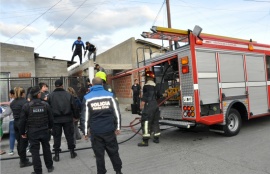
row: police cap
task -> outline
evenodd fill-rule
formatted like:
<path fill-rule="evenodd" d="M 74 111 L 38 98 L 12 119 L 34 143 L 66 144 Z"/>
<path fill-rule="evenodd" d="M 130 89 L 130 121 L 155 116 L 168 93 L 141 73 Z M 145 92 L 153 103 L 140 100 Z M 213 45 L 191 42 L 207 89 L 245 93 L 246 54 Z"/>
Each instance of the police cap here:
<path fill-rule="evenodd" d="M 63 85 L 63 81 L 61 79 L 57 79 L 55 82 L 55 87 L 59 87 Z"/>

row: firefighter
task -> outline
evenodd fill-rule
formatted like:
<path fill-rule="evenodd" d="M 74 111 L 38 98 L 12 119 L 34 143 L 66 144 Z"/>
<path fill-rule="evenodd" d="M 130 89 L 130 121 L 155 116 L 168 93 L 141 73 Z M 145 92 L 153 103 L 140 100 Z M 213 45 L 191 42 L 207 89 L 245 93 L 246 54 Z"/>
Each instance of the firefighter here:
<path fill-rule="evenodd" d="M 141 143 L 138 143 L 138 146 L 148 146 L 148 141 L 150 138 L 150 136 L 153 132 L 154 137 L 153 142 L 155 143 L 159 143 L 160 130 L 159 123 L 159 116 L 160 114 L 158 104 L 156 100 L 157 98 L 157 94 L 156 85 L 154 81 L 155 76 L 153 72 L 148 70 L 145 74 L 146 82 L 144 86 L 143 87 L 143 95 L 141 103 L 140 108 L 142 111 L 142 115 L 141 122 L 142 128 L 143 138 Z"/>
<path fill-rule="evenodd" d="M 97 172 L 99 174 L 104 174 L 107 172 L 105 166 L 104 153 L 106 151 L 110 158 L 114 169 L 116 172 L 116 174 L 122 174 L 121 170 L 122 168 L 122 162 L 119 155 L 119 147 L 117 141 L 116 135 L 120 135 L 121 121 L 120 111 L 118 108 L 115 100 L 112 93 L 104 90 L 103 86 L 102 79 L 96 76 L 92 81 L 93 85 L 90 92 L 86 95 L 84 97 L 82 113 L 81 119 L 84 124 L 82 124 L 82 128 L 85 139 L 88 139 L 88 128 L 90 128 L 91 139 L 93 150 L 96 156 Z"/>
<path fill-rule="evenodd" d="M 31 174 L 42 174 L 42 167 L 39 150 L 40 150 L 40 142 L 43 150 L 43 154 L 44 160 L 49 173 L 54 170 L 51 151 L 49 142 L 50 138 L 50 132 L 52 128 L 53 124 L 53 117 L 51 112 L 50 107 L 45 101 L 41 101 L 41 92 L 39 86 L 35 86 L 31 89 L 30 93 L 32 96 L 32 100 L 24 105 L 22 109 L 20 128 L 22 138 L 29 138 L 30 146 L 30 150 L 32 154 L 34 172 Z"/>

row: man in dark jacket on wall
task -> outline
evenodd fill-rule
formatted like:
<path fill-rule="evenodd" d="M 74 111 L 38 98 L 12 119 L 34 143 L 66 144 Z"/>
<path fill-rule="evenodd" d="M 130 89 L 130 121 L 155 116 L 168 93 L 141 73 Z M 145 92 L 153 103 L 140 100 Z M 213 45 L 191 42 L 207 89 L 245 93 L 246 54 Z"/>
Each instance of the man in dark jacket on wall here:
<path fill-rule="evenodd" d="M 68 146 L 69 151 L 70 149 L 71 158 L 75 158 L 77 155 L 74 151 L 75 146 L 73 134 L 74 134 L 73 117 L 75 117 L 75 105 L 74 98 L 73 96 L 63 89 L 63 83 L 61 79 L 59 79 L 55 81 L 55 85 L 56 89 L 49 95 L 49 99 L 48 102 L 52 110 L 54 121 L 53 131 L 54 143 L 53 147 L 55 152 L 55 157 L 54 155 L 53 160 L 57 162 L 60 160 L 59 156 L 59 152 L 61 151 L 60 147 L 61 143 L 62 129 L 64 130 L 64 133 L 67 140 Z M 78 119 L 79 118 L 74 118 L 74 119 Z"/>
<path fill-rule="evenodd" d="M 94 64 L 96 60 L 96 49 L 95 45 L 91 44 L 88 40 L 86 43 L 86 48 L 84 54 L 85 57 L 87 50 L 88 52 L 88 60 L 90 60 L 90 58 L 91 54 L 94 54 L 93 58 Z"/>
<path fill-rule="evenodd" d="M 41 101 L 40 96 L 41 98 L 41 92 L 39 86 L 36 86 L 31 89 L 30 93 L 32 96 L 32 100 L 24 105 L 22 109 L 20 128 L 22 138 L 29 138 L 30 146 L 30 150 L 32 154 L 34 170 L 31 174 L 42 174 L 42 166 L 40 158 L 40 144 L 42 145 L 44 161 L 49 173 L 50 172 L 54 171 L 52 156 L 49 143 L 50 137 L 50 132 L 52 128 L 53 124 L 53 117 L 51 112 L 50 107 L 45 101 Z M 27 130 L 27 135 L 26 133 Z"/>
<path fill-rule="evenodd" d="M 105 166 L 104 154 L 105 150 L 108 154 L 111 160 L 113 167 L 117 174 L 122 174 L 121 170 L 122 168 L 122 162 L 119 155 L 119 149 L 116 137 L 120 132 L 121 123 L 120 112 L 118 108 L 115 100 L 112 93 L 105 90 L 102 85 L 102 79 L 98 77 L 95 77 L 92 82 L 94 86 L 90 89 L 91 91 L 84 97 L 82 113 L 82 117 L 81 121 L 85 124 L 82 124 L 82 129 L 86 139 L 88 138 L 87 134 L 91 133 L 91 140 L 93 149 L 96 157 L 97 171 L 98 174 L 104 174 L 107 172 Z M 88 128 L 90 130 L 88 133 Z"/>

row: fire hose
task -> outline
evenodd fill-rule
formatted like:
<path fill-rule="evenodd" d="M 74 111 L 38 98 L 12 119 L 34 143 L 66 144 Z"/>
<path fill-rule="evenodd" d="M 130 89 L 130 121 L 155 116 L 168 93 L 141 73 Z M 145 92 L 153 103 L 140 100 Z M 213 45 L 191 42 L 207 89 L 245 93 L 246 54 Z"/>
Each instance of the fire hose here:
<path fill-rule="evenodd" d="M 126 142 L 130 140 L 138 134 L 140 134 L 141 127 L 136 131 L 134 127 L 135 126 L 139 124 L 140 124 L 140 117 L 136 117 L 132 122 L 131 121 L 129 126 L 121 126 L 124 128 L 128 128 L 130 127 L 134 133 L 132 136 L 125 140 L 118 143 L 119 144 L 125 143 Z M 16 159 L 19 159 L 19 156 L 16 157 L 2 158 L 0 160 L 1 161 Z M 92 149 L 92 146 L 89 147 L 79 148 L 74 149 L 74 151 L 86 150 L 87 149 Z M 64 151 L 59 152 L 61 153 L 65 153 L 70 151 L 68 150 L 64 150 Z M 138 123 L 133 123 L 137 120 L 139 120 Z M 28 155 L 27 157 L 32 157 L 32 155 Z M 43 156 L 43 154 L 40 154 L 40 156 Z M 52 154 L 55 154 L 53 151 Z"/>
<path fill-rule="evenodd" d="M 141 133 L 139 133 L 141 129 L 141 127 L 136 131 L 137 130 L 133 127 L 141 123 L 141 117 L 136 117 L 132 122 L 131 120 L 130 125 L 126 126 L 120 126 L 124 128 L 129 128 L 129 126 L 134 133 L 132 136 L 125 140 L 118 143 L 118 144 L 122 144 L 130 140 L 136 136 L 137 134 L 141 135 Z M 175 94 L 167 97 L 158 104 L 158 106 L 161 106 L 163 103 L 171 98 L 176 95 L 179 95 L 179 92 Z M 0 161 L 10 160 L 15 159 L 19 159 L 19 156 L 17 157 L 1 158 Z M 80 148 L 78 148 L 75 149 L 75 151 L 85 150 L 88 149 L 92 149 L 92 146 L 88 147 Z M 68 150 L 64 150 L 64 151 L 59 152 L 61 153 L 65 153 L 70 151 Z M 32 155 L 28 155 L 27 157 L 32 157 Z M 133 122 L 137 121 L 139 122 L 135 123 Z M 43 156 L 43 154 L 40 154 L 40 156 Z M 52 154 L 55 154 L 53 151 Z M 139 116 L 141 114 L 140 112 Z"/>

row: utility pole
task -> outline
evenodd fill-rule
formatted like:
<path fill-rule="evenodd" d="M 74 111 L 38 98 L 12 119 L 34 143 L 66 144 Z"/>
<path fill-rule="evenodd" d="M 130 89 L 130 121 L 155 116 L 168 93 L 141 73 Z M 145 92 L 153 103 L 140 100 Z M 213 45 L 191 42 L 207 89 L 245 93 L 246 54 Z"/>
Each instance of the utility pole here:
<path fill-rule="evenodd" d="M 168 28 L 171 28 L 171 21 L 170 8 L 170 4 L 169 0 L 166 0 L 167 14 Z M 170 50 L 173 50 L 172 43 L 171 39 L 170 41 L 169 39 L 169 44 Z"/>

